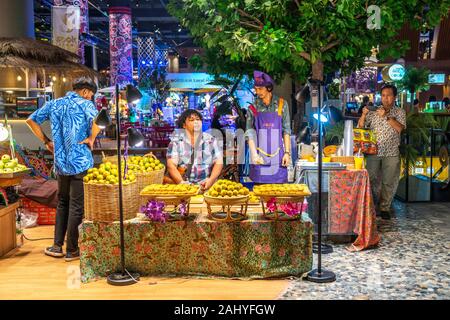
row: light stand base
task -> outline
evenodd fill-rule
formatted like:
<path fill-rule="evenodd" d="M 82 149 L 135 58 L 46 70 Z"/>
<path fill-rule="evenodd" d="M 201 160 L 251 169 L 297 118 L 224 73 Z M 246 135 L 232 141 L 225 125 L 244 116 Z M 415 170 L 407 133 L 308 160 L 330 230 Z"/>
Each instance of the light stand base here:
<path fill-rule="evenodd" d="M 118 273 L 114 273 L 109 275 L 107 278 L 107 283 L 111 285 L 119 286 L 123 286 L 130 285 L 137 283 L 140 279 L 140 275 L 137 273 L 130 273 L 130 275 L 127 273 L 123 274 L 119 272 Z"/>
<path fill-rule="evenodd" d="M 328 254 L 333 252 L 333 247 L 331 245 L 325 244 L 321 244 L 321 248 L 322 254 Z M 318 243 L 313 243 L 313 253 L 318 253 Z"/>
<path fill-rule="evenodd" d="M 323 268 L 319 274 L 318 269 L 314 269 L 307 274 L 306 280 L 309 281 L 317 283 L 325 283 L 334 282 L 336 279 L 336 275 L 332 272 L 324 269 Z"/>

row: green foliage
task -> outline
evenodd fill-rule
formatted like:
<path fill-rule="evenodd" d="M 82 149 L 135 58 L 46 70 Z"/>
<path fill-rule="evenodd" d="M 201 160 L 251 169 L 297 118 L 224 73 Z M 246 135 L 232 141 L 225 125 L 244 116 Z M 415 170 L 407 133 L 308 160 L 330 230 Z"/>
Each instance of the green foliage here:
<path fill-rule="evenodd" d="M 148 92 L 151 97 L 160 103 L 164 103 L 169 94 L 170 85 L 170 81 L 166 81 L 166 73 L 165 69 L 159 68 L 155 68 L 148 77 L 144 77 L 139 83 L 139 87 L 143 90 Z"/>
<path fill-rule="evenodd" d="M 431 142 L 430 135 L 430 128 L 439 128 L 439 123 L 432 114 L 422 114 L 412 113 L 407 115 L 406 120 L 407 131 L 404 131 L 403 134 L 408 134 L 409 138 L 409 144 L 404 143 L 400 145 L 400 151 L 402 155 L 402 161 L 404 165 L 407 159 L 409 164 L 409 168 L 411 171 L 419 157 L 424 159 L 430 147 Z"/>
<path fill-rule="evenodd" d="M 430 70 L 423 68 L 407 67 L 404 78 L 396 83 L 396 84 L 400 90 L 406 90 L 412 94 L 418 91 L 423 91 L 429 89 L 428 81 L 428 77 L 430 73 Z"/>
<path fill-rule="evenodd" d="M 342 143 L 344 136 L 345 121 L 341 121 L 339 122 L 338 122 L 334 125 L 326 129 L 326 131 L 325 140 L 327 144 L 335 144 L 339 145 Z"/>
<path fill-rule="evenodd" d="M 374 3 L 381 8 L 381 29 L 367 29 L 367 21 L 372 13 L 365 11 L 370 3 L 366 0 L 296 0 L 292 1 L 280 0 L 170 0 L 168 7 L 169 12 L 180 20 L 181 24 L 188 29 L 194 38 L 207 52 L 202 62 L 207 64 L 209 71 L 215 73 L 250 74 L 251 70 L 258 68 L 271 74 L 278 81 L 286 74 L 291 74 L 294 79 L 304 81 L 312 73 L 314 78 L 321 78 L 324 73 L 340 70 L 348 72 L 362 66 L 365 58 L 371 55 L 371 49 L 377 46 L 381 48 L 378 58 L 391 57 L 399 57 L 407 47 L 407 43 L 397 41 L 395 37 L 402 26 L 407 22 L 415 28 L 429 28 L 437 24 L 443 16 L 447 15 L 450 4 L 450 0 L 418 1 L 379 0 Z M 198 58 L 194 63 L 199 64 Z"/>
<path fill-rule="evenodd" d="M 340 91 L 340 84 L 338 83 L 333 82 L 327 87 L 328 91 L 328 98 L 331 99 L 339 99 Z"/>

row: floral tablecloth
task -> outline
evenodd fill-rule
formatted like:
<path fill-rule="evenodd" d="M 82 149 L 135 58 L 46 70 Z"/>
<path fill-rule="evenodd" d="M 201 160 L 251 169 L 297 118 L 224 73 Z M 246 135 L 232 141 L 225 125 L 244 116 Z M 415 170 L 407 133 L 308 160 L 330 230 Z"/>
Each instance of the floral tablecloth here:
<path fill-rule="evenodd" d="M 376 220 L 376 213 L 372 197 L 368 172 L 365 170 L 353 170 L 331 171 L 329 177 L 329 231 L 333 234 L 344 234 L 352 232 L 352 231 L 358 235 L 356 240 L 348 249 L 351 251 L 358 251 L 378 245 L 381 238 L 377 231 Z"/>
<path fill-rule="evenodd" d="M 126 268 L 130 271 L 135 271 L 144 276 L 155 275 L 179 275 L 233 277 L 238 278 L 261 278 L 291 276 L 298 276 L 312 269 L 312 241 L 313 227 L 311 222 L 299 220 L 295 221 L 272 221 L 262 220 L 258 214 L 251 215 L 249 220 L 230 223 L 221 223 L 208 220 L 201 212 L 195 219 L 162 223 L 151 222 L 140 216 L 124 222 Z M 80 265 L 82 281 L 87 282 L 103 277 L 120 269 L 119 223 L 110 224 L 84 221 L 80 233 Z"/>

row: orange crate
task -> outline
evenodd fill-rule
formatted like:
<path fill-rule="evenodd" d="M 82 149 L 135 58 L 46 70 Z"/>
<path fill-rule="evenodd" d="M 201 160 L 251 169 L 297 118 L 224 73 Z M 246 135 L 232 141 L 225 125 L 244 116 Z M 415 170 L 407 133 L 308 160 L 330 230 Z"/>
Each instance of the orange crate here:
<path fill-rule="evenodd" d="M 37 202 L 27 198 L 22 198 L 22 205 L 24 210 L 28 210 L 29 212 L 38 213 L 38 221 L 37 221 L 39 225 L 53 225 L 55 224 L 56 212 L 56 208 L 52 208 L 41 204 Z"/>

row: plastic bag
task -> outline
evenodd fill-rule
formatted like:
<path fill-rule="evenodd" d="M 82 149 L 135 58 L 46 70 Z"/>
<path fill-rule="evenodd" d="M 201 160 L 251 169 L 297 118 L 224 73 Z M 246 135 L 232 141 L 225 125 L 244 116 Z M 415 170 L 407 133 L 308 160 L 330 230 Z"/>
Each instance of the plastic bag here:
<path fill-rule="evenodd" d="M 39 214 L 34 212 L 31 212 L 27 210 L 21 210 L 21 211 L 17 220 L 18 224 L 17 228 L 22 229 L 30 228 L 34 227 L 38 225 L 38 222 L 37 224 Z"/>

